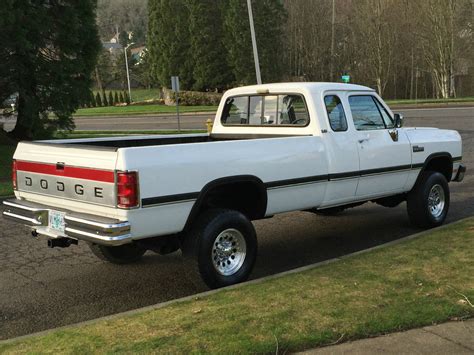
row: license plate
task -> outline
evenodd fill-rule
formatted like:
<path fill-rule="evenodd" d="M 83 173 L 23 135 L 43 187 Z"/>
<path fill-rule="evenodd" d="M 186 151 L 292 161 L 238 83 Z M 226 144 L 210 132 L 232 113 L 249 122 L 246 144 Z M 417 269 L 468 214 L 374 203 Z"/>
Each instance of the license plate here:
<path fill-rule="evenodd" d="M 64 233 L 65 229 L 65 220 L 64 222 L 65 213 L 57 211 L 53 210 L 49 211 L 49 226 L 50 228 Z"/>

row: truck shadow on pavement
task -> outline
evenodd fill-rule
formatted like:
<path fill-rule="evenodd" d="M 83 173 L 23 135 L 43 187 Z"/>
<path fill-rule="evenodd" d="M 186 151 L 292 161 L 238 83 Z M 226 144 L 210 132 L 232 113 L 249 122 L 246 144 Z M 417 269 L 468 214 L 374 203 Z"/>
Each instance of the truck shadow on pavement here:
<path fill-rule="evenodd" d="M 47 249 L 45 240 L 31 240 L 26 228 L 19 230 L 2 218 L 0 236 L 6 244 L 0 254 L 0 340 L 142 307 L 190 295 L 206 290 L 183 264 L 180 251 L 163 257 L 148 251 L 140 263 L 122 266 L 108 264 L 95 258 L 84 243 L 65 249 Z M 292 212 L 255 222 L 259 243 L 258 257 L 251 279 L 255 279 L 348 254 L 398 239 L 420 231 L 410 225 L 404 203 L 394 209 L 388 209 L 369 203 L 362 206 L 348 210 L 337 216 L 325 217 L 306 212 Z M 453 197 L 447 223 L 469 216 L 474 214 L 474 194 L 458 193 L 453 188 Z"/>

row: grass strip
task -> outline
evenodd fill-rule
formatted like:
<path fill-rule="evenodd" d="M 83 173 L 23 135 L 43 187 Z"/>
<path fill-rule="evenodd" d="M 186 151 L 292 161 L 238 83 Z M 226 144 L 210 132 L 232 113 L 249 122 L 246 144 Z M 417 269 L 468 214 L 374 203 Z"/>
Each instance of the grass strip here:
<path fill-rule="evenodd" d="M 78 109 L 74 115 L 74 117 L 103 116 L 137 115 L 152 114 L 176 114 L 176 106 L 156 105 L 130 105 L 128 106 L 120 106 L 102 107 Z M 180 106 L 180 113 L 212 112 L 217 111 L 217 106 Z"/>
<path fill-rule="evenodd" d="M 157 105 L 129 105 L 131 106 L 105 107 L 98 107 L 94 108 L 78 109 L 74 116 L 75 117 L 115 116 L 158 114 L 174 114 L 176 110 L 175 106 Z M 411 99 L 395 100 L 386 100 L 387 105 L 412 105 L 435 104 L 464 103 L 474 103 L 474 97 L 465 97 L 463 98 L 437 99 L 421 99 L 415 100 Z M 217 111 L 217 106 L 180 106 L 180 112 L 184 113 L 208 112 L 213 113 Z"/>
<path fill-rule="evenodd" d="M 438 104 L 461 103 L 474 103 L 474 97 L 465 97 L 461 98 L 457 98 L 439 99 L 416 99 L 418 100 L 410 99 L 389 100 L 385 100 L 385 102 L 389 105 L 407 105 L 430 104 Z"/>
<path fill-rule="evenodd" d="M 474 217 L 396 245 L 353 256 L 313 269 L 229 290 L 133 315 L 128 315 L 56 331 L 41 336 L 28 338 L 0 345 L 0 353 L 87 353 L 91 352 L 134 353 L 162 352 L 171 353 L 261 353 L 293 351 L 423 326 L 454 319 L 474 317 L 474 310 L 465 299 L 474 300 L 474 249 L 471 244 L 474 237 Z"/>

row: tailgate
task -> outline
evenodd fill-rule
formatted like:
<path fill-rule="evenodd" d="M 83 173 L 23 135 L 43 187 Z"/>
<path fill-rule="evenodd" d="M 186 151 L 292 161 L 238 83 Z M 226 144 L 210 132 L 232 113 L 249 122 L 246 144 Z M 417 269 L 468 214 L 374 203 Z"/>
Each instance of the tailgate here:
<path fill-rule="evenodd" d="M 17 192 L 19 196 L 32 194 L 40 196 L 46 196 L 104 206 L 115 206 L 116 202 L 115 175 L 115 169 L 117 158 L 117 153 L 115 148 L 84 146 L 68 144 L 46 143 L 26 143 L 20 142 L 14 155 L 17 172 Z"/>

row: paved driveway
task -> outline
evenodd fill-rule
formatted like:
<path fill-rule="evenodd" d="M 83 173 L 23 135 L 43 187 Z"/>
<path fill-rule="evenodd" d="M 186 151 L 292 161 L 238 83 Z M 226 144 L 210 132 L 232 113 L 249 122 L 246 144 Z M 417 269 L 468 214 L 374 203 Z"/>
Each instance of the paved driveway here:
<path fill-rule="evenodd" d="M 12 337 L 132 309 L 192 294 L 202 290 L 187 278 L 186 270 L 181 266 L 180 252 L 166 256 L 161 256 L 148 252 L 142 262 L 133 265 L 117 266 L 105 263 L 95 258 L 84 244 L 66 249 L 47 249 L 45 240 L 35 240 L 30 237 L 27 229 L 0 218 L 0 305 L 0 339 Z M 366 205 L 351 209 L 336 217 L 322 217 L 303 212 L 288 213 L 255 223 L 260 242 L 258 260 L 251 278 L 256 278 L 331 258 L 380 244 L 412 234 L 418 230 L 410 226 L 404 204 L 392 209 L 380 207 L 373 204 Z M 464 153 L 462 158 L 470 170 L 462 184 L 451 183 L 452 195 L 448 223 L 474 214 L 474 109 L 449 110 L 425 110 L 405 111 L 407 125 L 433 126 L 460 130 L 463 137 Z"/>

